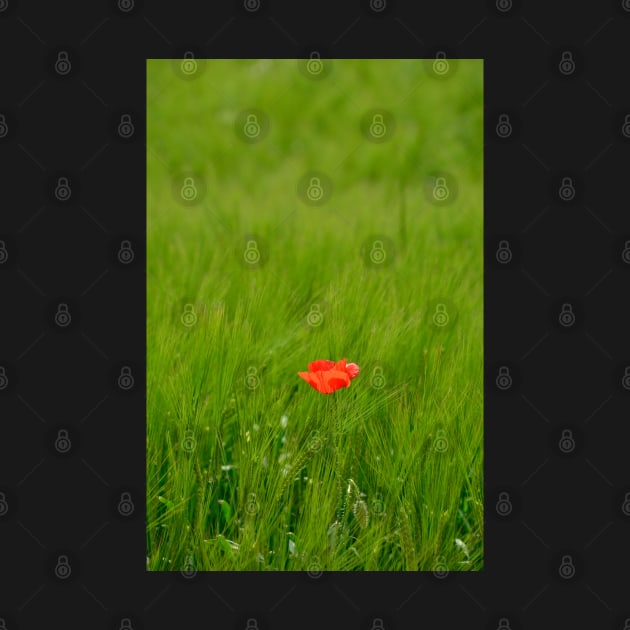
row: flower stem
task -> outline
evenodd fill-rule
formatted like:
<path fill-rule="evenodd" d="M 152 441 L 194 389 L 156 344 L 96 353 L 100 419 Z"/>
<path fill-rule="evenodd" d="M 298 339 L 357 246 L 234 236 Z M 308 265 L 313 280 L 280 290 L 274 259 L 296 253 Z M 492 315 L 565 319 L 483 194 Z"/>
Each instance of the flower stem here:
<path fill-rule="evenodd" d="M 340 415 L 340 408 L 339 401 L 335 399 L 332 404 L 332 409 L 334 425 L 334 459 L 335 457 L 334 467 L 337 483 L 337 492 L 338 496 L 337 505 L 337 519 L 341 527 L 345 511 L 345 502 L 344 483 L 341 456 L 341 431 L 342 425 Z"/>

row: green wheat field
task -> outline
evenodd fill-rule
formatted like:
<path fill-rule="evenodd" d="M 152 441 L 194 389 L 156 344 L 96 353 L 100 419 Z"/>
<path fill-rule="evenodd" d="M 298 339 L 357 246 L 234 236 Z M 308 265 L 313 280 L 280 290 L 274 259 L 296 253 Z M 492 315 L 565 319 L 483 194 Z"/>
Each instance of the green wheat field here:
<path fill-rule="evenodd" d="M 483 566 L 483 60 L 148 60 L 147 61 L 147 569 L 153 571 L 380 571 L 478 571 Z M 351 384 L 330 394 L 320 393 L 297 375 L 316 359 L 345 359 L 361 367 Z"/>

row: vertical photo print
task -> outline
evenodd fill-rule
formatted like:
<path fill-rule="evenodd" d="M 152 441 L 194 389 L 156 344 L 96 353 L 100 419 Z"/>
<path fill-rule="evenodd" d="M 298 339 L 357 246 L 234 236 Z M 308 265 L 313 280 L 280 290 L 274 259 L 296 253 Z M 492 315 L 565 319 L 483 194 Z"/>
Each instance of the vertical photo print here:
<path fill-rule="evenodd" d="M 315 53 L 303 59 L 172 59 L 147 61 L 147 271 L 146 563 L 148 571 L 428 571 L 438 575 L 484 568 L 483 247 L 483 60 L 467 59 L 324 59 Z"/>

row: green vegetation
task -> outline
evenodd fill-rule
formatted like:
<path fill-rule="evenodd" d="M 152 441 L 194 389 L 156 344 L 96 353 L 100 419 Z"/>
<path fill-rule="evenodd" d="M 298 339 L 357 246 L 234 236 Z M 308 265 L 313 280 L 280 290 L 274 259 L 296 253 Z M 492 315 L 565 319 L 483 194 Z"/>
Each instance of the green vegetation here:
<path fill-rule="evenodd" d="M 195 72 L 185 75 L 173 60 L 150 60 L 147 67 L 147 313 L 147 568 L 153 570 L 437 571 L 480 570 L 483 566 L 483 95 L 481 60 L 451 60 L 448 72 L 439 77 L 421 60 L 335 60 L 315 77 L 295 60 L 198 60 Z M 312 360 L 346 358 L 362 368 L 349 387 L 322 395 L 297 376 Z M 318 174 L 323 201 L 305 196 L 314 172 Z M 370 126 L 382 122 L 387 132 L 370 136 Z"/>

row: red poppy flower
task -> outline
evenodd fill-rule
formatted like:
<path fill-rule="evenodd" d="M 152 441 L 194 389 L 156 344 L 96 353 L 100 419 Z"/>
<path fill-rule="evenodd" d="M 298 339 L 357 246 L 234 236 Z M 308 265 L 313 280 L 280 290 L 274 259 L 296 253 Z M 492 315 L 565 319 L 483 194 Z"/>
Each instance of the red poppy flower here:
<path fill-rule="evenodd" d="M 321 393 L 329 394 L 343 387 L 349 387 L 351 379 L 355 378 L 359 372 L 359 366 L 354 363 L 347 363 L 345 358 L 336 363 L 330 360 L 317 360 L 310 363 L 308 372 L 298 372 L 298 375 L 302 378 L 314 388 Z"/>

